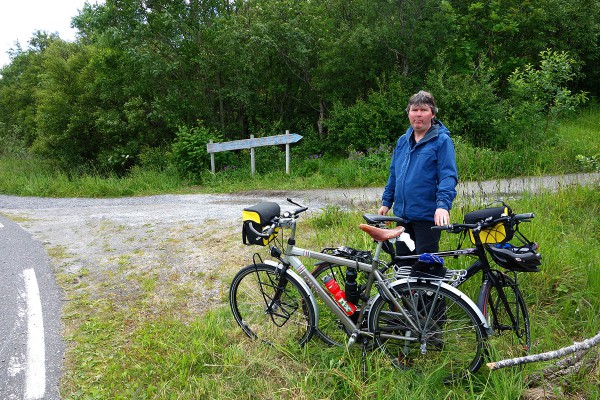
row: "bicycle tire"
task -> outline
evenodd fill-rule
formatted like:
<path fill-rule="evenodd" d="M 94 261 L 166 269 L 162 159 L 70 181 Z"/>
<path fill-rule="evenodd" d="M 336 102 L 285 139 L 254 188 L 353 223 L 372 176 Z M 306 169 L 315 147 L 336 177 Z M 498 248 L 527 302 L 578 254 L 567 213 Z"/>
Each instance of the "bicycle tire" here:
<path fill-rule="evenodd" d="M 285 287 L 279 299 L 274 299 L 281 274 L 281 269 L 275 266 L 267 264 L 252 264 L 239 271 L 234 278 L 230 287 L 229 299 L 232 312 L 236 321 L 249 338 L 261 340 L 266 343 L 284 346 L 294 342 L 302 346 L 311 339 L 316 323 L 316 312 L 307 291 L 295 280 L 287 277 Z"/>
<path fill-rule="evenodd" d="M 494 330 L 494 334 L 490 336 L 489 341 L 490 350 L 502 358 L 511 358 L 526 355 L 529 351 L 531 345 L 530 322 L 527 307 L 518 286 L 510 276 L 499 271 L 493 271 L 506 297 L 515 320 L 514 325 L 501 299 L 497 289 L 488 279 L 482 286 L 478 298 L 477 304 L 487 321 L 489 326 Z"/>
<path fill-rule="evenodd" d="M 446 382 L 464 378 L 469 374 L 477 371 L 481 367 L 486 349 L 484 344 L 487 334 L 480 318 L 472 305 L 463 300 L 458 294 L 435 283 L 411 280 L 396 283 L 389 290 L 405 312 L 406 316 L 397 309 L 390 300 L 381 295 L 374 300 L 369 313 L 369 330 L 374 333 L 375 344 L 389 356 L 394 364 L 400 368 L 409 368 L 419 372 L 429 372 L 438 371 Z M 416 332 L 411 326 L 409 319 L 417 326 Z"/>

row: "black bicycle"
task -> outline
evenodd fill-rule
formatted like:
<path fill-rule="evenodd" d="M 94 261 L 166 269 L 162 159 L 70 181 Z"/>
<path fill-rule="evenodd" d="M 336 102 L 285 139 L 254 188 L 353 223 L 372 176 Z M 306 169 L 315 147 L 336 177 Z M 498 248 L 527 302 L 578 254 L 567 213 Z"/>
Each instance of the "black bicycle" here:
<path fill-rule="evenodd" d="M 526 354 L 531 346 L 530 323 L 526 304 L 518 285 L 517 272 L 537 272 L 541 263 L 541 256 L 537 251 L 538 247 L 536 243 L 529 240 L 519 229 L 519 225 L 534 218 L 534 213 L 514 214 L 508 205 L 484 209 L 465 214 L 464 223 L 431 228 L 463 235 L 457 250 L 437 252 L 436 255 L 445 259 L 468 256 L 477 258 L 466 270 L 438 268 L 434 271 L 419 271 L 417 267 L 419 255 L 396 257 L 393 246 L 389 243 L 382 249 L 392 256 L 390 263 L 381 263 L 379 270 L 391 279 L 399 280 L 417 276 L 423 280 L 442 280 L 453 286 L 457 287 L 481 272 L 482 280 L 476 303 L 494 332 L 489 340 L 490 348 L 503 358 Z M 356 269 L 327 262 L 317 263 L 312 273 L 320 283 L 327 276 L 333 276 L 343 289 L 349 273 L 352 281 L 356 281 L 360 298 L 365 301 L 372 297 L 373 293 L 365 293 L 366 277 L 359 275 L 355 277 Z M 343 345 L 347 334 L 336 318 L 325 311 L 321 315 L 316 335 L 330 345 Z M 370 262 L 372 258 L 370 251 L 362 251 L 346 247 L 323 249 L 336 256 L 352 259 L 358 262 Z M 391 223 L 403 224 L 401 218 L 366 214 L 363 219 L 370 225 L 381 226 Z M 475 247 L 461 249 L 463 239 L 468 236 Z M 499 266 L 505 270 L 499 270 L 490 262 L 489 256 Z"/>

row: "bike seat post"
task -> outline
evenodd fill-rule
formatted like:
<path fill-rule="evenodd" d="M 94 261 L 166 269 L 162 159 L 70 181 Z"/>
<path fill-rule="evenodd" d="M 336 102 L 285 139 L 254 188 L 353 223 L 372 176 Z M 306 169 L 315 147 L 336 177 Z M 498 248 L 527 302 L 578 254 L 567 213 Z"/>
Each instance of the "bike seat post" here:
<path fill-rule="evenodd" d="M 382 241 L 378 241 L 377 244 L 375 251 L 375 253 L 373 259 L 373 264 L 374 266 L 378 265 L 378 263 L 381 252 L 383 246 L 383 242 Z"/>

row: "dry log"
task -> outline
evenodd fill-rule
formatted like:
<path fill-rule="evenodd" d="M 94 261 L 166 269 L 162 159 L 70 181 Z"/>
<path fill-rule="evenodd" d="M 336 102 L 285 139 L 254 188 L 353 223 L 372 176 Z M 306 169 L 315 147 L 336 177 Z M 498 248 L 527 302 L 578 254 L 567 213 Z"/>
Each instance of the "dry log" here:
<path fill-rule="evenodd" d="M 544 361 L 560 358 L 576 352 L 585 352 L 600 343 L 600 332 L 595 336 L 580 342 L 575 342 L 573 345 L 553 351 L 538 354 L 492 362 L 486 364 L 491 370 L 495 370 L 507 367 L 528 363 Z"/>

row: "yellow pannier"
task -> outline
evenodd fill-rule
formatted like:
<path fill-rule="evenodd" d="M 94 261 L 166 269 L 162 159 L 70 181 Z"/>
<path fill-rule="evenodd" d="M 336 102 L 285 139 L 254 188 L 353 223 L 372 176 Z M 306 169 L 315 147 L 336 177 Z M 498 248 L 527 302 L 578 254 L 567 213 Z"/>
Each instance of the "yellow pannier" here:
<path fill-rule="evenodd" d="M 506 221 L 501 221 L 497 223 L 481 230 L 479 236 L 483 244 L 494 244 L 507 242 L 513 237 L 514 231 L 510 223 Z M 502 217 L 509 216 L 512 212 L 508 206 L 498 207 L 488 208 L 467 213 L 464 218 L 464 223 L 471 224 L 486 220 L 493 221 Z M 475 239 L 472 230 L 469 230 L 469 235 L 472 242 L 475 243 Z"/>

